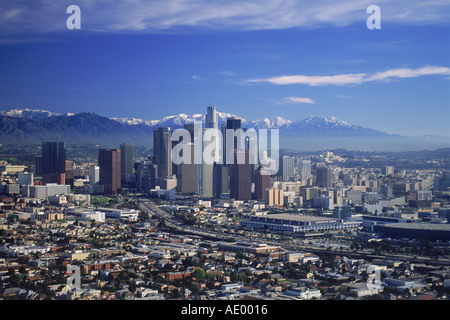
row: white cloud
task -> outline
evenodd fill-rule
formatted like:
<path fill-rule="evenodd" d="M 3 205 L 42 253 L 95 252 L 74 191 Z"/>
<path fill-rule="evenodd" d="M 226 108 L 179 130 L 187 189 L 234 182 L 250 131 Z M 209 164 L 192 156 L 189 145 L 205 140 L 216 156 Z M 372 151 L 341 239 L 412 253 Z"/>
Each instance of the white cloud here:
<path fill-rule="evenodd" d="M 367 81 L 378 81 L 389 80 L 393 78 L 412 78 L 421 76 L 432 75 L 450 75 L 450 68 L 445 67 L 433 66 L 426 66 L 417 69 L 401 68 L 388 70 L 384 72 L 379 72 L 370 77 Z"/>
<path fill-rule="evenodd" d="M 287 97 L 283 99 L 281 103 L 280 101 L 279 104 L 286 103 L 292 104 L 293 103 L 302 103 L 311 104 L 315 104 L 315 103 L 312 99 L 305 97 Z"/>
<path fill-rule="evenodd" d="M 366 11 L 367 7 L 373 4 L 373 0 L 341 0 L 337 2 L 330 0 L 261 0 L 255 1 L 249 0 L 118 0 L 113 2 L 104 0 L 77 0 L 76 4 L 81 8 L 82 22 L 82 29 L 109 32 L 188 32 L 189 27 L 202 27 L 210 29 L 236 29 L 240 30 L 277 29 L 300 27 L 312 28 L 324 26 L 345 26 L 357 23 L 363 25 L 368 17 Z M 32 1 L 0 1 L 0 34 L 44 33 L 66 30 L 65 22 L 68 16 L 65 9 L 72 4 L 73 0 L 34 0 Z M 424 0 L 420 1 L 398 0 L 378 0 L 376 4 L 381 8 L 383 26 L 387 23 L 414 24 L 449 24 L 450 4 L 447 0 Z"/>
<path fill-rule="evenodd" d="M 378 72 L 372 75 L 366 73 L 348 74 L 343 74 L 328 76 L 323 76 L 319 75 L 315 76 L 299 75 L 280 76 L 274 77 L 247 80 L 246 83 L 266 82 L 277 85 L 283 85 L 302 84 L 310 86 L 319 86 L 334 85 L 338 86 L 349 85 L 357 85 L 365 82 L 376 81 L 388 81 L 394 78 L 412 78 L 429 75 L 450 75 L 450 68 L 438 66 L 426 66 L 417 69 L 403 68 L 389 70 L 382 72 Z"/>
<path fill-rule="evenodd" d="M 222 71 L 220 74 L 224 76 L 231 77 L 235 77 L 238 75 L 234 72 L 225 70 L 226 71 Z"/>
<path fill-rule="evenodd" d="M 202 81 L 202 77 L 198 75 L 193 75 L 191 78 L 194 80 L 200 81 L 201 79 Z"/>
<path fill-rule="evenodd" d="M 358 74 L 345 74 L 329 76 L 313 76 L 301 75 L 281 76 L 259 79 L 251 79 L 247 81 L 248 83 L 259 82 L 267 82 L 278 85 L 301 84 L 312 86 L 339 85 L 359 84 L 359 83 L 363 82 L 365 75 L 367 74 L 362 73 Z"/>

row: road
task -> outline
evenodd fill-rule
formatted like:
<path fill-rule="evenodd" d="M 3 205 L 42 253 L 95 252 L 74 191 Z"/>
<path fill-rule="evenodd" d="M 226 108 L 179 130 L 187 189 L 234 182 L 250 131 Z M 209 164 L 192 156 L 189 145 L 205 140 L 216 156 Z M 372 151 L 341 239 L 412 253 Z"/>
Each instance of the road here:
<path fill-rule="evenodd" d="M 334 249 L 311 245 L 292 244 L 285 241 L 269 241 L 266 239 L 261 240 L 270 245 L 277 246 L 288 251 L 302 251 L 317 254 L 333 253 L 353 258 L 364 258 L 369 260 L 378 259 L 384 259 L 388 258 L 392 260 L 409 261 L 409 262 L 431 264 L 450 265 L 450 259 L 446 258 L 439 258 L 439 261 L 429 257 L 416 257 L 409 255 L 400 254 L 378 255 L 367 251 L 359 250 Z M 191 226 L 187 226 L 174 216 L 166 211 L 159 208 L 150 200 L 146 199 L 134 199 L 139 202 L 139 204 L 141 209 L 159 217 L 164 220 L 166 226 L 175 230 L 181 233 L 191 234 L 212 239 L 227 241 L 249 241 L 248 237 L 235 234 L 229 235 L 212 230 L 207 231 Z M 252 237 L 251 242 L 256 240 L 259 238 L 253 239 Z"/>

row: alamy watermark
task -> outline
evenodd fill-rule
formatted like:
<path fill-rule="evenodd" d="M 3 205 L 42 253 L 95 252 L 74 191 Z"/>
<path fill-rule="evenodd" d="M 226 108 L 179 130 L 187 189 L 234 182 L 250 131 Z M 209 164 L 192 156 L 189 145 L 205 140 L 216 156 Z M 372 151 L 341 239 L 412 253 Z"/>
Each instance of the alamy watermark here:
<path fill-rule="evenodd" d="M 81 8 L 77 5 L 71 5 L 67 7 L 66 12 L 67 14 L 71 14 L 66 21 L 66 25 L 69 30 L 77 29 L 81 29 Z M 372 30 L 373 29 L 381 29 L 381 10 L 379 6 L 375 5 L 371 5 L 367 8 L 366 13 L 371 15 L 366 21 L 367 28 Z"/>
<path fill-rule="evenodd" d="M 81 274 L 79 266 L 72 265 L 68 265 L 67 270 L 66 272 L 70 274 L 71 275 L 67 277 L 66 282 L 67 287 L 72 290 L 74 289 L 77 290 L 81 289 Z"/>
<path fill-rule="evenodd" d="M 203 128 L 201 122 L 195 122 L 193 131 L 185 129 L 177 129 L 172 132 L 171 139 L 173 147 L 171 151 L 172 161 L 174 165 L 187 164 L 205 164 L 213 165 L 214 163 L 221 164 L 247 164 L 258 165 L 263 168 L 262 174 L 270 175 L 274 175 L 278 172 L 279 148 L 279 129 L 259 129 L 257 132 L 255 128 L 245 129 L 228 129 L 221 131 L 215 128 Z"/>
<path fill-rule="evenodd" d="M 367 8 L 366 13 L 372 15 L 367 19 L 366 24 L 368 29 L 381 29 L 381 10 L 379 6 L 376 5 L 372 5 Z"/>
<path fill-rule="evenodd" d="M 381 269 L 379 266 L 375 265 L 369 265 L 367 269 L 368 278 L 366 284 L 369 289 L 382 289 L 381 274 Z"/>
<path fill-rule="evenodd" d="M 67 7 L 66 13 L 71 14 L 67 19 L 66 21 L 66 25 L 69 30 L 76 29 L 81 29 L 81 10 L 79 6 L 75 5 L 71 5 Z"/>

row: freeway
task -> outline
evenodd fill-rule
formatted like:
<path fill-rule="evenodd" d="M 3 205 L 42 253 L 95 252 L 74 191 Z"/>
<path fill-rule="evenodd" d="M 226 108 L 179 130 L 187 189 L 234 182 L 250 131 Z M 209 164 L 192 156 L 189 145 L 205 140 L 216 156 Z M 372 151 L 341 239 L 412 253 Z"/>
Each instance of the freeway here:
<path fill-rule="evenodd" d="M 389 254 L 389 256 L 376 254 L 369 251 L 362 250 L 334 249 L 308 244 L 291 243 L 286 241 L 275 241 L 264 239 L 262 241 L 269 245 L 277 246 L 288 251 L 297 251 L 310 252 L 316 254 L 327 254 L 332 253 L 353 258 L 362 258 L 370 260 L 377 259 L 387 259 L 429 264 L 450 265 L 450 259 L 441 257 L 437 260 L 431 257 L 416 256 L 401 254 Z M 145 199 L 135 199 L 139 204 L 141 209 L 164 220 L 166 226 L 181 233 L 191 234 L 211 239 L 227 241 L 249 241 L 248 237 L 236 234 L 231 236 L 214 230 L 206 230 L 184 225 L 181 221 L 171 214 L 159 208 L 151 200 Z M 251 241 L 255 241 L 259 238 L 252 238 Z"/>
<path fill-rule="evenodd" d="M 167 227 L 175 230 L 181 233 L 191 234 L 203 237 L 228 241 L 232 240 L 231 238 L 220 233 L 212 230 L 205 231 L 201 229 L 191 226 L 187 226 L 174 216 L 159 208 L 151 201 L 146 199 L 136 199 L 138 202 L 141 210 L 146 211 L 150 214 L 155 215 L 162 219 Z"/>

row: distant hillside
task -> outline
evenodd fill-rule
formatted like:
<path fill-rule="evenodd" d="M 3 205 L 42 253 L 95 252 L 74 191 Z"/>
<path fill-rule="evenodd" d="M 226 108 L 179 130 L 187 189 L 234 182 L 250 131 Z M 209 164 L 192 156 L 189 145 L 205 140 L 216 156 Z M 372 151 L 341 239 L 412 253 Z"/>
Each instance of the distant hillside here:
<path fill-rule="evenodd" d="M 153 127 L 166 126 L 172 129 L 182 128 L 184 124 L 199 121 L 204 122 L 205 114 L 195 114 L 191 115 L 183 114 L 169 116 L 155 120 L 147 120 L 136 118 L 108 118 L 92 113 L 68 113 L 63 115 L 44 110 L 22 109 L 14 109 L 7 111 L 0 111 L 0 144 L 6 145 L 13 144 L 39 144 L 43 141 L 63 141 L 67 143 L 84 144 L 115 145 L 126 142 L 149 147 L 153 145 Z M 229 113 L 217 112 L 218 116 L 219 126 L 229 117 L 241 118 L 243 128 L 268 129 L 280 129 L 280 147 L 301 150 L 316 150 L 330 148 L 344 148 L 350 150 L 367 150 L 402 151 L 428 149 L 445 148 L 450 146 L 449 138 L 436 136 L 408 137 L 389 134 L 384 132 L 351 124 L 333 117 L 327 118 L 311 116 L 301 120 L 290 120 L 280 117 L 272 119 L 248 120 Z"/>
<path fill-rule="evenodd" d="M 27 119 L 18 117 L 0 116 L 0 143 L 5 144 L 31 144 L 40 143 L 43 141 L 63 141 L 67 143 L 77 143 L 118 144 L 129 141 L 141 145 L 152 145 L 152 128 L 145 125 L 139 125 L 129 126 L 92 113 L 81 113 L 70 116 L 64 115 L 51 116 L 44 119 Z"/>

